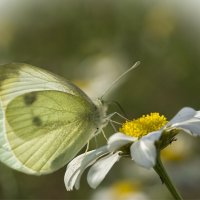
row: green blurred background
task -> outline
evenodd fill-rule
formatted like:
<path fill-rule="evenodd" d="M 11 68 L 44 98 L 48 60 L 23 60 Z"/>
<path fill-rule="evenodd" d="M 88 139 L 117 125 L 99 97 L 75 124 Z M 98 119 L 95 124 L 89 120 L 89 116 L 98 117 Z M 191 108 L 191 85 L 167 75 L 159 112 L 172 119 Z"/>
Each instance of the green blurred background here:
<path fill-rule="evenodd" d="M 170 119 L 181 107 L 189 106 L 200 110 L 200 35 L 199 10 L 200 2 L 193 0 L 189 1 L 183 0 L 166 1 L 152 0 L 104 0 L 100 1 L 96 0 L 41 0 L 0 0 L 0 64 L 12 62 L 23 62 L 45 68 L 70 80 L 78 85 L 92 97 L 100 96 L 108 85 L 119 75 L 137 61 L 141 60 L 141 65 L 127 76 L 110 94 L 106 96 L 106 100 L 114 100 L 120 103 L 130 118 L 137 117 L 143 114 L 156 111 L 166 115 Z M 131 190 L 131 194 L 142 194 L 143 199 L 171 199 L 170 195 L 153 170 L 146 170 L 136 166 L 133 162 L 123 159 L 113 168 L 99 188 L 95 190 L 90 189 L 86 181 L 86 176 L 82 178 L 80 191 L 67 192 L 64 186 L 63 180 L 65 168 L 53 174 L 39 177 L 29 176 L 12 170 L 0 164 L 0 199 L 97 199 L 104 192 L 109 200 L 109 191 L 123 193 Z M 164 155 L 167 168 L 175 183 L 186 199 L 200 199 L 200 175 L 199 171 L 200 163 L 199 157 L 200 151 L 200 139 L 183 136 L 179 140 L 171 145 L 174 149 L 170 155 L 170 150 Z M 100 134 L 98 138 L 100 144 L 106 142 Z M 120 187 L 125 183 L 130 183 L 127 190 Z M 106 135 L 112 134 L 112 130 L 106 129 Z M 112 106 L 111 110 L 120 110 Z"/>

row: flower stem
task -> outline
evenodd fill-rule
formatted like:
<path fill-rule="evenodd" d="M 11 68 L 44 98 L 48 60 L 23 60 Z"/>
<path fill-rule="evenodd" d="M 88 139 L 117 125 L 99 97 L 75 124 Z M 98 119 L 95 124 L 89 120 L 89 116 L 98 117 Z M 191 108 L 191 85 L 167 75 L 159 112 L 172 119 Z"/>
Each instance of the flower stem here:
<path fill-rule="evenodd" d="M 174 198 L 174 199 L 178 200 L 182 200 L 183 199 L 176 189 L 169 177 L 160 159 L 160 158 L 159 154 L 157 160 L 155 167 L 154 165 L 154 169 L 160 177 L 162 181 L 167 187 L 170 192 Z"/>

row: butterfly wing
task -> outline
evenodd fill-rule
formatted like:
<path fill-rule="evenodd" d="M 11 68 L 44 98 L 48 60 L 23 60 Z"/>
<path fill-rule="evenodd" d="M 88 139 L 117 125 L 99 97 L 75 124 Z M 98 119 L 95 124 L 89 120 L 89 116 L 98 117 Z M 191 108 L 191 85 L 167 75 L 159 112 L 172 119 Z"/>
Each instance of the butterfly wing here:
<path fill-rule="evenodd" d="M 9 166 L 22 172 L 36 175 L 50 173 L 60 168 L 76 155 L 81 148 L 85 145 L 98 126 L 99 116 L 98 109 L 86 95 L 82 91 L 72 84 L 63 80 L 58 77 L 39 69 L 28 65 L 15 64 L 0 67 L 0 146 L 0 160 Z"/>
<path fill-rule="evenodd" d="M 0 97 L 2 104 L 4 107 L 15 97 L 28 92 L 36 91 L 49 90 L 53 90 L 60 91 L 75 95 L 76 96 L 80 96 L 86 99 L 92 103 L 91 101 L 85 93 L 73 84 L 59 76 L 58 76 L 47 71 L 28 64 L 20 63 L 10 63 L 12 64 L 1 65 L 0 68 Z"/>

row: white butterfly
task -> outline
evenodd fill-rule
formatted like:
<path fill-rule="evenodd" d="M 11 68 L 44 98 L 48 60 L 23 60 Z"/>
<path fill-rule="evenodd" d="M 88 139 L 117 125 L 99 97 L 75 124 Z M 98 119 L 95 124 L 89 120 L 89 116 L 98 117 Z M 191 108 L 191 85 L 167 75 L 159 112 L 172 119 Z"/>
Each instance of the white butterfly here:
<path fill-rule="evenodd" d="M 92 102 L 87 95 L 72 83 L 63 79 L 62 78 L 44 70 L 27 64 L 15 63 L 0 66 L 0 155 L 0 160 L 9 166 L 17 170 L 30 174 L 43 174 L 50 173 L 62 167 L 75 156 L 78 152 L 89 140 L 93 136 L 107 124 L 106 115 L 106 106 L 100 101 Z"/>
<path fill-rule="evenodd" d="M 0 66 L 0 160 L 7 165 L 12 168 L 25 173 L 37 175 L 52 173 L 62 167 L 74 157 L 87 142 L 105 126 L 106 126 L 110 117 L 106 115 L 107 107 L 101 100 L 92 101 L 85 93 L 72 83 L 62 78 L 47 71 L 27 64 L 17 63 L 13 63 Z M 132 68 L 134 68 L 140 63 L 136 63 Z"/>

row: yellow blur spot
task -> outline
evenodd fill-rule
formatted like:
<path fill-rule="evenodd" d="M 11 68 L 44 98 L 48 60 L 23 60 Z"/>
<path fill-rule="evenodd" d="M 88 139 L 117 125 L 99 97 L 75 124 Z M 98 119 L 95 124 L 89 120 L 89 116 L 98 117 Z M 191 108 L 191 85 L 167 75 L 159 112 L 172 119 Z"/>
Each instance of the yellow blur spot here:
<path fill-rule="evenodd" d="M 163 6 L 165 5 L 159 5 L 154 7 L 150 10 L 150 11 L 147 16 L 145 25 L 145 29 L 149 36 L 150 36 L 153 38 L 161 39 L 168 38 L 172 33 L 175 28 L 175 20 L 173 15 L 169 8 L 165 7 Z"/>
<path fill-rule="evenodd" d="M 132 181 L 122 181 L 115 183 L 112 187 L 113 194 L 118 198 L 120 198 L 124 196 L 129 195 L 131 193 L 135 193 L 139 191 L 140 189 L 140 188 L 139 184 L 131 182 Z"/>

